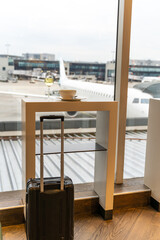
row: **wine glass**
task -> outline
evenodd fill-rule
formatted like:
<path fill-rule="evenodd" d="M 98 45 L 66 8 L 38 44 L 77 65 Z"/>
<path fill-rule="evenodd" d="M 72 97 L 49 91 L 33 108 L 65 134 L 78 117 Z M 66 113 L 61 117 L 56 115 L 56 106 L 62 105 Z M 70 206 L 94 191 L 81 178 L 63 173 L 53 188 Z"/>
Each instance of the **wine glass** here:
<path fill-rule="evenodd" d="M 45 84 L 47 85 L 48 89 L 48 98 L 49 100 L 50 92 L 50 88 L 53 84 L 54 80 L 52 74 L 49 72 L 47 72 L 45 79 Z"/>

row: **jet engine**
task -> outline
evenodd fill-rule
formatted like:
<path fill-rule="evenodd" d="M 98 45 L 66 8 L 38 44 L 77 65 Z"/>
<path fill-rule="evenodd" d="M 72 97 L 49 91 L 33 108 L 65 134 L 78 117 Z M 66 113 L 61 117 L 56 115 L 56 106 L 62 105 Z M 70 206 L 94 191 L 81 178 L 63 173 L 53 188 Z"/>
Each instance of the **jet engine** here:
<path fill-rule="evenodd" d="M 64 114 L 66 117 L 70 117 L 73 118 L 77 116 L 78 112 L 76 111 L 67 111 L 69 112 L 65 112 Z"/>

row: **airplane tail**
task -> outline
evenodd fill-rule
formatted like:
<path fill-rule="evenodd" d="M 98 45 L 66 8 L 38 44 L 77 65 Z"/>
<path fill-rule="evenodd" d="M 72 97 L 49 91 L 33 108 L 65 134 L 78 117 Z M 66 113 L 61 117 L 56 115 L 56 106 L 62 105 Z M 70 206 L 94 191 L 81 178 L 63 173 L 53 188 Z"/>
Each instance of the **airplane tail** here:
<path fill-rule="evenodd" d="M 68 79 L 66 75 L 65 70 L 64 63 L 62 59 L 61 58 L 59 62 L 60 64 L 60 79 L 59 82 L 61 86 L 65 80 L 66 82 Z"/>

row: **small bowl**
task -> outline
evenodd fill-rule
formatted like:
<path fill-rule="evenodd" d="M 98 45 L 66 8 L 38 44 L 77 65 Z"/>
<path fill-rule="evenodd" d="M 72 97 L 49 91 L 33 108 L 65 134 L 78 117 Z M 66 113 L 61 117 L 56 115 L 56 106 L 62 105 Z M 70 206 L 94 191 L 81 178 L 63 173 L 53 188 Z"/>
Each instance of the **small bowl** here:
<path fill-rule="evenodd" d="M 76 90 L 59 90 L 60 96 L 61 94 L 62 99 L 73 99 L 74 98 L 76 94 Z"/>

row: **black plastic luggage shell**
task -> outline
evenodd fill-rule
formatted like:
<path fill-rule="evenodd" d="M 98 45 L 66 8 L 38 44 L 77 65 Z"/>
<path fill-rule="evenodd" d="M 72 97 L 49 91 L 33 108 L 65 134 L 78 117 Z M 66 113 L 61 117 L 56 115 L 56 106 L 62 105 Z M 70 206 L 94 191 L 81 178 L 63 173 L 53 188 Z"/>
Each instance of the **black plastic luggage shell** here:
<path fill-rule="evenodd" d="M 74 224 L 73 220 L 74 206 L 74 187 L 71 179 L 67 177 L 64 178 L 64 120 L 64 116 L 56 116 L 53 115 L 49 116 L 44 116 L 40 118 L 41 124 L 41 133 L 40 138 L 41 146 L 40 171 L 40 179 L 35 178 L 29 179 L 26 186 L 26 226 L 27 240 L 73 240 L 74 236 Z M 61 177 L 57 178 L 58 177 L 44 178 L 43 175 L 43 119 L 54 119 L 61 118 L 61 169 L 60 173 Z M 57 231 L 52 231 L 55 229 Z"/>
<path fill-rule="evenodd" d="M 32 225 L 40 218 L 39 213 L 40 212 L 35 209 L 38 207 L 36 202 L 38 201 L 38 206 L 39 204 L 39 200 L 40 194 L 45 194 L 51 190 L 53 191 L 64 192 L 65 196 L 64 194 L 66 204 L 69 204 L 65 211 L 67 216 L 69 216 L 67 223 L 65 225 L 65 238 L 63 239 L 70 240 L 74 239 L 74 227 L 72 219 L 73 219 L 74 212 L 74 186 L 71 179 L 69 177 L 65 177 L 64 180 L 64 191 L 60 190 L 60 178 L 56 177 L 52 177 L 54 178 L 44 178 L 44 193 L 40 193 L 40 178 L 32 178 L 27 181 L 26 198 L 26 217 L 31 220 L 28 220 L 31 222 L 26 225 L 26 231 L 28 236 L 30 235 L 29 231 L 34 232 L 35 232 L 36 236 L 36 237 L 30 239 L 37 239 L 37 240 L 41 239 L 39 233 L 39 224 L 37 225 L 37 229 L 34 229 Z M 32 213 L 32 219 L 30 218 L 31 216 L 27 216 L 27 215 Z M 34 205 L 33 205 L 29 203 L 34 202 Z M 34 199 L 36 201 L 31 201 Z M 73 199 L 72 201 L 69 200 Z"/>
<path fill-rule="evenodd" d="M 31 178 L 27 181 L 26 192 L 31 191 L 38 190 L 40 186 L 40 178 Z M 60 179 L 58 177 L 54 177 L 52 178 L 44 178 L 44 186 L 45 190 L 50 189 L 49 186 L 55 185 L 59 184 L 60 186 Z M 67 187 L 74 188 L 73 185 L 72 181 L 69 177 L 65 177 L 64 180 L 64 185 L 65 189 Z"/>

